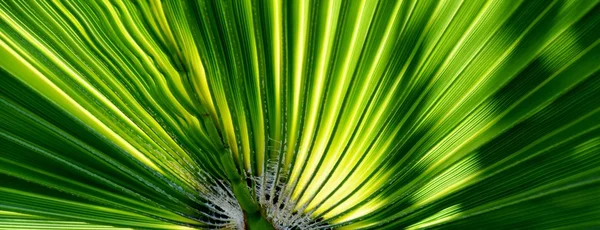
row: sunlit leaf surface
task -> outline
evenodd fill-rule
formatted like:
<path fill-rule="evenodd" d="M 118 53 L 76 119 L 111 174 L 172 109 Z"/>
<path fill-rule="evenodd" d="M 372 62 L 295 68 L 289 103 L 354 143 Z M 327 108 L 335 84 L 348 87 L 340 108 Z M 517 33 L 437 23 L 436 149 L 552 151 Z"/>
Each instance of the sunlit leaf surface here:
<path fill-rule="evenodd" d="M 600 7 L 598 0 L 325 0 L 227 0 L 0 0 L 0 229 L 411 229 L 434 228 L 465 229 L 591 229 L 600 227 Z"/>

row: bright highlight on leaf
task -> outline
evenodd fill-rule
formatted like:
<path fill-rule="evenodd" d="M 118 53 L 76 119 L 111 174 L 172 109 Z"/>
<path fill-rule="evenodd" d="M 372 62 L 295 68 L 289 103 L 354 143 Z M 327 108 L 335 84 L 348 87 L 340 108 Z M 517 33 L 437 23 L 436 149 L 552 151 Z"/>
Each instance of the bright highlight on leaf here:
<path fill-rule="evenodd" d="M 476 1 L 450 0 L 296 0 L 292 1 L 260 0 L 219 1 L 211 0 L 0 0 L 0 229 L 514 229 L 583 229 L 600 227 L 600 65 L 600 5 L 598 0 L 498 0 Z"/>

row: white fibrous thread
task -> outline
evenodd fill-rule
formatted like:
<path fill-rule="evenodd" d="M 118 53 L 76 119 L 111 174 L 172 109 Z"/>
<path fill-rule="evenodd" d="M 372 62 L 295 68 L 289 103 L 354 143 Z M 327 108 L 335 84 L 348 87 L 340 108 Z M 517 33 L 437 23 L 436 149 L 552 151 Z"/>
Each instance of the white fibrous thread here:
<path fill-rule="evenodd" d="M 307 213 L 303 212 L 306 207 L 301 207 L 299 210 L 295 211 L 297 204 L 291 197 L 291 192 L 286 190 L 286 184 L 288 171 L 282 169 L 280 162 L 285 162 L 285 158 L 280 160 L 281 156 L 286 157 L 280 151 L 285 152 L 285 146 L 281 150 L 274 148 L 270 149 L 278 153 L 268 160 L 264 171 L 261 176 L 252 176 L 250 177 L 254 182 L 256 193 L 256 198 L 265 212 L 269 221 L 273 224 L 276 229 L 286 230 L 287 229 L 301 229 L 328 228 L 326 223 L 322 221 L 316 221 L 311 218 L 312 213 Z"/>
<path fill-rule="evenodd" d="M 241 207 L 235 197 L 229 185 L 222 181 L 211 179 L 204 173 L 200 172 L 198 173 L 200 181 L 205 181 L 202 186 L 198 186 L 200 196 L 206 201 L 209 208 L 216 213 L 227 217 L 226 224 L 218 227 L 221 229 L 244 229 L 244 215 Z M 213 183 L 206 183 L 206 181 L 213 181 Z"/>
<path fill-rule="evenodd" d="M 286 151 L 285 143 L 283 148 L 266 148 L 277 153 L 269 156 L 261 176 L 255 176 L 244 171 L 247 177 L 253 182 L 247 185 L 250 191 L 255 191 L 255 200 L 258 202 L 267 218 L 274 226 L 277 230 L 298 229 L 330 229 L 329 225 L 323 220 L 313 220 L 311 212 L 304 212 L 306 206 L 301 206 L 297 209 L 298 204 L 295 200 L 291 198 L 291 191 L 285 188 L 289 172 L 282 167 L 285 156 L 281 153 Z M 222 229 L 245 229 L 245 223 L 243 211 L 234 194 L 228 182 L 217 179 L 202 170 L 195 167 L 196 172 L 196 188 L 201 196 L 206 202 L 207 207 L 213 212 L 226 217 L 226 219 L 220 218 L 215 216 L 214 219 L 226 224 L 216 224 L 215 227 Z M 281 146 L 281 142 L 276 145 Z"/>

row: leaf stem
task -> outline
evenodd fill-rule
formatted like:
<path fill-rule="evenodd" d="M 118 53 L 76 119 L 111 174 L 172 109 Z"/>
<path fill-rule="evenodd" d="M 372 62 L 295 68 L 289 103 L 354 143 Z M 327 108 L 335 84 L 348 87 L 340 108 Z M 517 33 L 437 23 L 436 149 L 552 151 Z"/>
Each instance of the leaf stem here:
<path fill-rule="evenodd" d="M 231 153 L 227 148 L 220 155 L 220 160 L 227 178 L 231 184 L 234 195 L 241 207 L 244 213 L 246 224 L 250 230 L 273 230 L 275 229 L 271 223 L 265 218 L 258 203 L 253 199 L 248 188 L 244 183 L 234 163 Z"/>

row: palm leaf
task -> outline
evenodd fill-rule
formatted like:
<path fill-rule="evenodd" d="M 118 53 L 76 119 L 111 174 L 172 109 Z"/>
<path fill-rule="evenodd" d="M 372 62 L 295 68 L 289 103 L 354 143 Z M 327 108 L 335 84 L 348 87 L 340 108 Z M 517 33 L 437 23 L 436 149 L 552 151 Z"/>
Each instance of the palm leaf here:
<path fill-rule="evenodd" d="M 0 1 L 0 229 L 97 229 L 118 228 L 157 229 L 220 228 L 283 229 L 560 228 L 591 228 L 600 226 L 600 68 L 600 5 L 597 0 L 511 1 L 414 0 L 382 1 L 248 1 L 102 0 L 80 1 L 50 0 L 39 1 L 5 0 Z"/>

